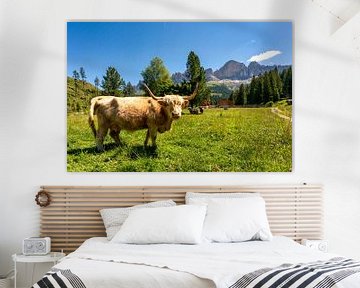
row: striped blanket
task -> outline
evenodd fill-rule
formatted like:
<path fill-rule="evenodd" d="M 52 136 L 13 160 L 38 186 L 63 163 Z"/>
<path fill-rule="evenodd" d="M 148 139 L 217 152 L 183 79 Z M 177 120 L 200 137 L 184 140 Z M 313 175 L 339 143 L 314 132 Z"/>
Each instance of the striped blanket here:
<path fill-rule="evenodd" d="M 52 270 L 47 273 L 44 277 L 31 287 L 34 288 L 59 288 L 57 287 L 64 288 L 86 288 L 82 281 L 78 276 L 74 274 L 68 269 L 64 270 L 58 269 L 53 268 Z"/>
<path fill-rule="evenodd" d="M 310 263 L 296 264 L 284 264 L 275 268 L 266 268 L 254 271 L 243 276 L 228 288 L 327 288 L 336 287 L 337 283 L 349 276 L 360 272 L 360 262 L 351 259 L 339 258 L 334 258 L 327 261 L 318 261 Z M 42 279 L 32 286 L 32 288 L 86 288 L 82 280 L 68 269 L 63 270 L 54 268 L 45 275 Z"/>
<path fill-rule="evenodd" d="M 330 288 L 335 286 L 338 282 L 351 275 L 360 272 L 360 263 L 351 259 L 339 258 L 334 258 L 327 261 L 320 261 L 302 264 L 285 264 L 275 268 L 267 268 L 258 270 L 243 276 L 228 288 L 311 288 Z"/>

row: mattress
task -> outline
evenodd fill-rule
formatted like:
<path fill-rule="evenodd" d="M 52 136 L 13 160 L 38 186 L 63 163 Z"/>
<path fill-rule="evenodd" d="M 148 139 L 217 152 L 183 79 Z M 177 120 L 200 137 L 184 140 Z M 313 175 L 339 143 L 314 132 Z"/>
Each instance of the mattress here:
<path fill-rule="evenodd" d="M 119 287 L 123 288 L 132 287 L 148 288 L 179 287 L 216 287 L 220 288 L 239 287 L 283 287 L 281 286 L 248 286 L 235 284 L 242 280 L 257 275 L 254 271 L 274 274 L 271 269 L 281 266 L 282 273 L 268 283 L 277 283 L 282 275 L 288 275 L 291 268 L 298 273 L 291 276 L 300 275 L 299 271 L 309 271 L 308 267 L 300 267 L 297 263 L 310 263 L 314 268 L 324 264 L 334 266 L 330 259 L 341 259 L 336 255 L 313 250 L 301 245 L 285 237 L 276 237 L 271 241 L 251 241 L 239 243 L 206 243 L 198 245 L 183 245 L 169 244 L 147 245 L 114 244 L 109 242 L 104 238 L 96 238 L 87 239 L 75 252 L 70 254 L 54 267 L 55 271 L 71 271 L 84 285 L 76 287 Z M 360 264 L 348 259 L 346 260 L 335 260 L 344 263 L 352 263 L 346 271 L 351 271 L 345 278 L 343 273 L 340 280 L 320 287 L 344 287 L 355 288 L 360 287 Z M 315 285 L 301 286 L 295 283 L 295 287 L 315 287 Z M 339 269 L 340 273 L 344 268 Z"/>

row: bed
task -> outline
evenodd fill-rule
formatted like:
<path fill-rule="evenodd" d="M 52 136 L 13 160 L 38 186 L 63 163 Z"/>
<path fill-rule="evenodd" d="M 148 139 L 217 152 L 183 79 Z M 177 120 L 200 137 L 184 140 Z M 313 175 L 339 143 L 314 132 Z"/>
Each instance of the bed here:
<path fill-rule="evenodd" d="M 252 272 L 280 266 L 286 263 L 296 264 L 300 263 L 313 264 L 321 261 L 333 259 L 337 260 L 337 256 L 312 250 L 295 242 L 287 237 L 278 236 L 269 242 L 255 241 L 229 244 L 219 243 L 214 243 L 195 245 L 172 245 L 166 244 L 137 246 L 122 244 L 112 244 L 103 237 L 89 239 L 75 252 L 70 255 L 53 268 L 62 271 L 70 270 L 72 274 L 70 279 L 76 275 L 80 279 L 73 284 L 68 284 L 64 287 L 118 287 L 127 288 L 136 287 L 140 288 L 157 287 L 161 288 L 170 287 L 176 288 L 191 287 L 207 288 L 216 287 L 258 287 L 256 286 L 245 286 L 241 281 L 244 276 Z M 355 272 L 334 285 L 325 284 L 332 280 L 320 278 L 324 282 L 316 286 L 293 286 L 297 287 L 346 287 L 353 288 L 360 287 L 360 274 Z M 41 282 L 33 287 L 46 287 Z M 360 269 L 358 264 L 354 264 L 355 270 Z M 339 258 L 338 264 L 346 259 Z M 304 282 L 307 277 L 298 281 Z M 299 272 L 302 267 L 294 270 Z M 262 287 L 272 287 L 270 286 L 258 286 Z"/>
<path fill-rule="evenodd" d="M 320 239 L 322 235 L 322 204 L 321 185 L 290 185 L 285 186 L 199 187 L 79 187 L 49 186 L 41 187 L 51 195 L 52 202 L 50 206 L 41 209 L 41 229 L 43 236 L 51 236 L 53 240 L 53 250 L 61 248 L 71 253 L 55 266 L 39 281 L 32 287 L 123 287 L 160 287 L 217 287 L 221 288 L 250 287 L 318 287 L 346 287 L 353 288 L 360 287 L 360 263 L 354 260 L 310 249 L 298 243 L 301 239 Z M 172 199 L 179 204 L 185 203 L 185 193 L 190 191 L 213 193 L 258 193 L 266 200 L 266 211 L 273 237 L 268 242 L 253 238 L 248 241 L 221 243 L 202 241 L 196 245 L 176 244 L 132 244 L 114 243 L 106 238 L 105 228 L 98 211 L 105 207 L 125 207 L 147 202 Z M 155 208 L 139 210 L 155 211 Z"/>

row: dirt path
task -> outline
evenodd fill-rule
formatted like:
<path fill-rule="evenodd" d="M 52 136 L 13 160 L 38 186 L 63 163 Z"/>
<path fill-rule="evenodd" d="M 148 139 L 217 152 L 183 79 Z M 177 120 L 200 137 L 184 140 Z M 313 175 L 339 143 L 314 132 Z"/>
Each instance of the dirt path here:
<path fill-rule="evenodd" d="M 271 112 L 275 114 L 280 117 L 280 118 L 285 119 L 291 122 L 292 122 L 292 118 L 283 114 L 283 111 L 282 111 L 277 108 L 271 108 Z"/>

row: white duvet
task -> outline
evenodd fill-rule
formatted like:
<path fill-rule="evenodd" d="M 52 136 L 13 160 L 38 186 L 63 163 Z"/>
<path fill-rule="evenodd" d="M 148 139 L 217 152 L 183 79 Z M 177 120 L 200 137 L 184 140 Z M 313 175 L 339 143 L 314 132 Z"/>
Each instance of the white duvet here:
<path fill-rule="evenodd" d="M 97 287 L 146 288 L 169 288 L 192 287 L 197 288 L 210 287 L 227 288 L 243 275 L 265 267 L 275 267 L 285 263 L 304 263 L 330 259 L 338 255 L 335 255 L 312 250 L 297 243 L 285 237 L 274 237 L 273 241 L 254 241 L 238 243 L 208 243 L 197 245 L 179 245 L 169 244 L 147 245 L 113 244 L 109 242 L 104 238 L 92 238 L 88 240 L 75 251 L 67 256 L 55 267 L 61 269 L 68 269 L 81 278 L 87 288 Z M 360 272 L 342 280 L 333 287 L 360 288 Z"/>

